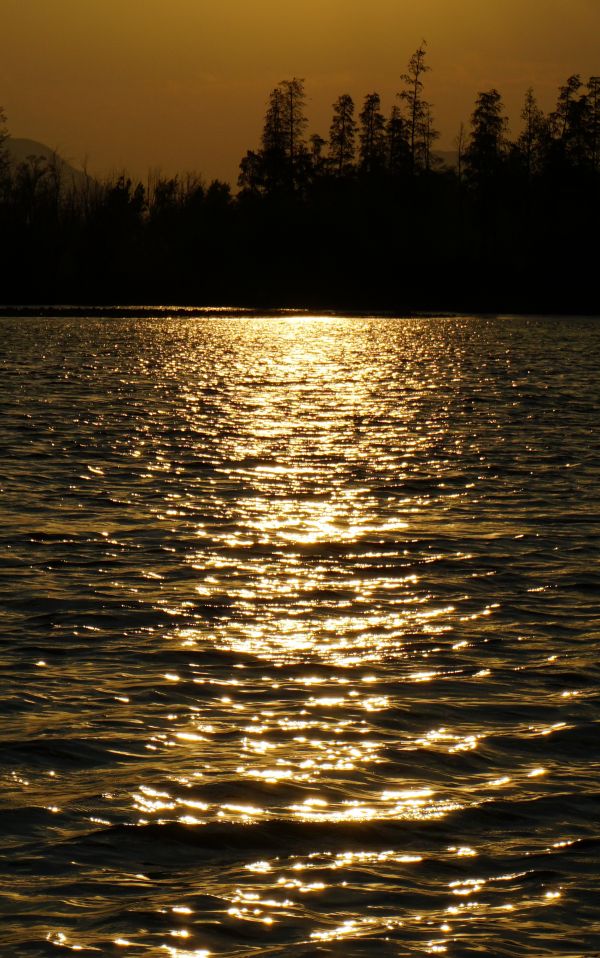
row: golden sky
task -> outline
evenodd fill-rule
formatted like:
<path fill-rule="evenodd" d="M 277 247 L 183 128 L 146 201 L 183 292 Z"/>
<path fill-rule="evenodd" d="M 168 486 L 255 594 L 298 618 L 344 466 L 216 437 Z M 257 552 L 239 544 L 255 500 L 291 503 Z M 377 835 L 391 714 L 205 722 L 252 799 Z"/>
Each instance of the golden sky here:
<path fill-rule="evenodd" d="M 423 37 L 428 39 L 431 68 L 427 89 L 442 136 L 440 148 L 451 148 L 460 120 L 468 120 L 476 92 L 496 85 L 504 95 L 515 130 L 524 90 L 532 83 L 544 107 L 552 106 L 558 84 L 571 73 L 600 74 L 600 0 L 301 0 L 295 5 L 286 0 L 0 0 L 0 103 L 6 110 L 12 135 L 43 141 L 79 166 L 85 156 L 92 173 L 127 168 L 140 177 L 153 167 L 168 172 L 190 170 L 235 181 L 239 159 L 246 149 L 257 145 L 268 91 L 282 78 L 305 77 L 308 96 L 309 130 L 327 136 L 332 102 L 340 93 L 349 92 L 359 102 L 367 92 L 378 91 L 388 112 L 407 60 Z"/>

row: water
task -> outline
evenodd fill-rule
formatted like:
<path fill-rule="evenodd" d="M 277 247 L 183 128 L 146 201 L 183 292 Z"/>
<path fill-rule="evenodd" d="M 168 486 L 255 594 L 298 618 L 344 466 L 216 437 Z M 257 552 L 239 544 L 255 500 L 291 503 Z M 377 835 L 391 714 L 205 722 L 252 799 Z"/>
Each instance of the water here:
<path fill-rule="evenodd" d="M 121 318 L 0 319 L 2 487 L 0 576 L 2 676 L 2 956 L 85 954 L 186 958 L 258 956 L 587 956 L 600 951 L 600 795 L 597 520 L 600 515 L 599 383 L 600 322 L 580 319 L 186 318 Z"/>

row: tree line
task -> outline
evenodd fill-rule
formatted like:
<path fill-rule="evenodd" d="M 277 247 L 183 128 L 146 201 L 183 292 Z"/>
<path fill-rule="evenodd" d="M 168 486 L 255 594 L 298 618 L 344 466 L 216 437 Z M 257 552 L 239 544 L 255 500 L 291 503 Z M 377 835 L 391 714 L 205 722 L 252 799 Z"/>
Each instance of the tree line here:
<path fill-rule="evenodd" d="M 597 311 L 598 215 L 600 211 L 600 77 L 573 75 L 559 88 L 554 110 L 543 112 L 532 88 L 525 93 L 518 134 L 511 137 L 502 95 L 494 88 L 477 94 L 469 124 L 458 129 L 454 162 L 444 163 L 434 149 L 438 138 L 432 105 L 426 97 L 427 49 L 424 41 L 410 58 L 392 109 L 385 116 L 378 92 L 369 92 L 357 106 L 348 92 L 335 99 L 327 137 L 308 132 L 305 82 L 297 77 L 280 82 L 268 97 L 259 147 L 242 157 L 236 194 L 221 180 L 206 185 L 198 176 L 151 177 L 143 184 L 123 175 L 102 184 L 86 175 L 70 183 L 60 162 L 33 156 L 15 166 L 8 161 L 6 119 L 0 110 L 0 227 L 7 241 L 1 264 L 4 302 L 150 302 L 320 306 L 354 308 Z"/>

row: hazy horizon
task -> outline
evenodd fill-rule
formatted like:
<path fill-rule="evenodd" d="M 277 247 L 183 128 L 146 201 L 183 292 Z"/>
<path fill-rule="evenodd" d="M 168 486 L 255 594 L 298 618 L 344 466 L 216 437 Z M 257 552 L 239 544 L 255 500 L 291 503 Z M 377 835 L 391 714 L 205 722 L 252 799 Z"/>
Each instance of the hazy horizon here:
<path fill-rule="evenodd" d="M 423 0 L 417 11 L 392 0 L 382 0 L 376 10 L 357 0 L 307 0 L 296 14 L 270 0 L 259 0 L 251 7 L 236 0 L 223 4 L 175 0 L 167 6 L 157 0 L 122 5 L 113 0 L 90 0 L 85 6 L 72 0 L 55 0 L 51 6 L 38 0 L 3 0 L 0 21 L 6 48 L 0 73 L 0 103 L 7 113 L 9 130 L 14 137 L 36 139 L 59 151 L 70 162 L 98 174 L 124 169 L 141 178 L 152 168 L 169 173 L 193 169 L 208 179 L 219 177 L 235 184 L 239 160 L 246 150 L 258 144 L 267 94 L 283 77 L 305 77 L 310 131 L 327 136 L 334 98 L 349 91 L 359 105 L 365 94 L 377 90 L 388 113 L 409 57 L 424 36 L 428 42 L 427 98 L 433 103 L 440 150 L 451 150 L 460 122 L 468 121 L 477 91 L 495 86 L 502 92 L 513 130 L 519 129 L 519 113 L 526 89 L 532 84 L 544 109 L 553 107 L 558 86 L 572 73 L 581 72 L 584 78 L 600 72 L 596 40 L 600 26 L 600 8 L 589 0 L 506 0 L 483 7 L 475 0 L 464 0 L 459 11 L 446 0 Z"/>

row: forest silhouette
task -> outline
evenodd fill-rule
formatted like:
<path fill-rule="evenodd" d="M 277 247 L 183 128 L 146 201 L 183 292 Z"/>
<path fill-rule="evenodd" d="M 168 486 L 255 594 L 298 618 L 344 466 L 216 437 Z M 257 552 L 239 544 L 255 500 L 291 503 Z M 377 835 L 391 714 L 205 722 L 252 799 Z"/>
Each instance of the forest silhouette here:
<path fill-rule="evenodd" d="M 242 157 L 237 191 L 218 179 L 207 185 L 196 175 L 150 176 L 144 184 L 124 175 L 100 182 L 87 175 L 69 183 L 60 160 L 34 156 L 16 165 L 9 162 L 7 120 L 0 110 L 0 226 L 4 239 L 2 259 L 2 299 L 5 304 L 62 303 L 152 303 L 355 309 L 598 312 L 598 228 L 600 208 L 600 77 L 571 76 L 559 89 L 555 109 L 543 113 L 531 88 L 525 95 L 518 134 L 511 137 L 501 95 L 495 88 L 478 93 L 469 123 L 457 132 L 455 162 L 444 164 L 434 149 L 438 138 L 432 104 L 426 99 L 427 51 L 424 42 L 410 59 L 391 113 L 384 115 L 379 94 L 371 92 L 357 105 L 347 92 L 335 101 L 328 135 L 308 134 L 305 82 L 297 78 L 283 81 L 269 94 L 260 145 Z"/>

